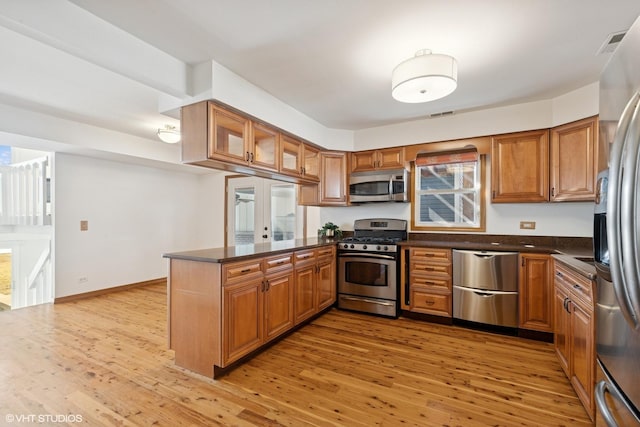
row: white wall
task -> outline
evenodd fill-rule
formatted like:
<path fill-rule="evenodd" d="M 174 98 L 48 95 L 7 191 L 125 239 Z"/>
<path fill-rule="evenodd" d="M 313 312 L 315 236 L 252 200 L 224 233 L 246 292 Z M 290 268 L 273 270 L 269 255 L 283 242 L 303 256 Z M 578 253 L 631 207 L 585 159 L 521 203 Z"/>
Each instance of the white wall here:
<path fill-rule="evenodd" d="M 197 175 L 62 153 L 55 153 L 54 198 L 55 248 L 55 273 L 56 297 L 60 297 L 165 277 L 167 273 L 167 260 L 161 257 L 163 253 L 221 245 L 216 233 L 222 228 L 218 209 L 211 209 L 209 217 L 202 214 L 207 207 L 202 196 L 208 191 L 213 195 L 219 191 L 210 181 Z M 88 220 L 88 231 L 80 231 L 80 220 Z M 86 278 L 86 282 L 80 283 L 82 278 Z"/>

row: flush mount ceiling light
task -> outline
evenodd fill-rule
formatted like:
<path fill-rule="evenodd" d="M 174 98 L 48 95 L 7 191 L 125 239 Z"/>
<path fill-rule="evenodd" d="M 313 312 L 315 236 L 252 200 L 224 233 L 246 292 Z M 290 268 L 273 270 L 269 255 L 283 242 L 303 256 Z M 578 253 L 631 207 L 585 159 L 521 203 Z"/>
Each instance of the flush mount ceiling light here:
<path fill-rule="evenodd" d="M 158 138 L 164 142 L 173 144 L 179 142 L 181 138 L 180 132 L 177 130 L 175 126 L 169 125 L 165 125 L 164 128 L 158 129 L 157 134 Z"/>
<path fill-rule="evenodd" d="M 427 102 L 445 97 L 454 91 L 457 86 L 457 63 L 454 57 L 442 54 L 434 54 L 427 49 L 417 51 L 415 56 L 401 63 L 392 71 L 392 97 L 400 102 L 411 103 Z"/>

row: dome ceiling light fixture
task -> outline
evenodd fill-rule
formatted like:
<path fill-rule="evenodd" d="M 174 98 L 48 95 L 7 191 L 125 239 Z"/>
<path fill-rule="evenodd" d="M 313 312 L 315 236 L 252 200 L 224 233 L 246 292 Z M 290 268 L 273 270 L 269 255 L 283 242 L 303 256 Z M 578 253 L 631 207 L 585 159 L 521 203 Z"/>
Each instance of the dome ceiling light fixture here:
<path fill-rule="evenodd" d="M 166 143 L 174 144 L 180 141 L 181 137 L 180 131 L 177 130 L 175 126 L 170 125 L 166 124 L 163 128 L 158 128 L 157 135 L 160 140 Z"/>
<path fill-rule="evenodd" d="M 433 101 L 444 97 L 452 93 L 457 88 L 457 63 L 454 57 L 443 54 L 434 54 L 428 49 L 423 49 L 416 52 L 415 56 L 402 62 L 393 69 L 392 76 L 392 97 L 398 101 L 408 103 L 417 103 Z"/>

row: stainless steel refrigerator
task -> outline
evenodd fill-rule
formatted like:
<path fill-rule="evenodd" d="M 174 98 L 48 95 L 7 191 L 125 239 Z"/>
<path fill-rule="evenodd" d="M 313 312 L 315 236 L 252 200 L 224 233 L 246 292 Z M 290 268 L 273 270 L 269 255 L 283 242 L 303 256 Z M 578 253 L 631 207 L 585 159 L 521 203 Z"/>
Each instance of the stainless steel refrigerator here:
<path fill-rule="evenodd" d="M 596 296 L 596 346 L 598 365 L 595 394 L 596 406 L 596 424 L 612 426 L 640 426 L 640 19 L 635 22 L 613 54 L 602 73 L 600 81 L 600 122 L 599 155 L 602 163 L 608 160 L 608 169 L 599 173 L 594 218 L 594 255 L 597 271 Z"/>

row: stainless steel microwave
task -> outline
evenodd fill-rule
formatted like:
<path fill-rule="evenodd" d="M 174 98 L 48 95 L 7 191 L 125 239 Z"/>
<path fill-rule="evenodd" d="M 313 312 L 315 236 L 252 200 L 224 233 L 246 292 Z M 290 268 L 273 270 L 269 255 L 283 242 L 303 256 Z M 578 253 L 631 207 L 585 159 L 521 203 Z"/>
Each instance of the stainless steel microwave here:
<path fill-rule="evenodd" d="M 384 202 L 408 202 L 409 176 L 408 170 L 403 169 L 390 170 L 355 172 L 350 175 L 349 184 L 349 195 L 351 203 Z"/>

